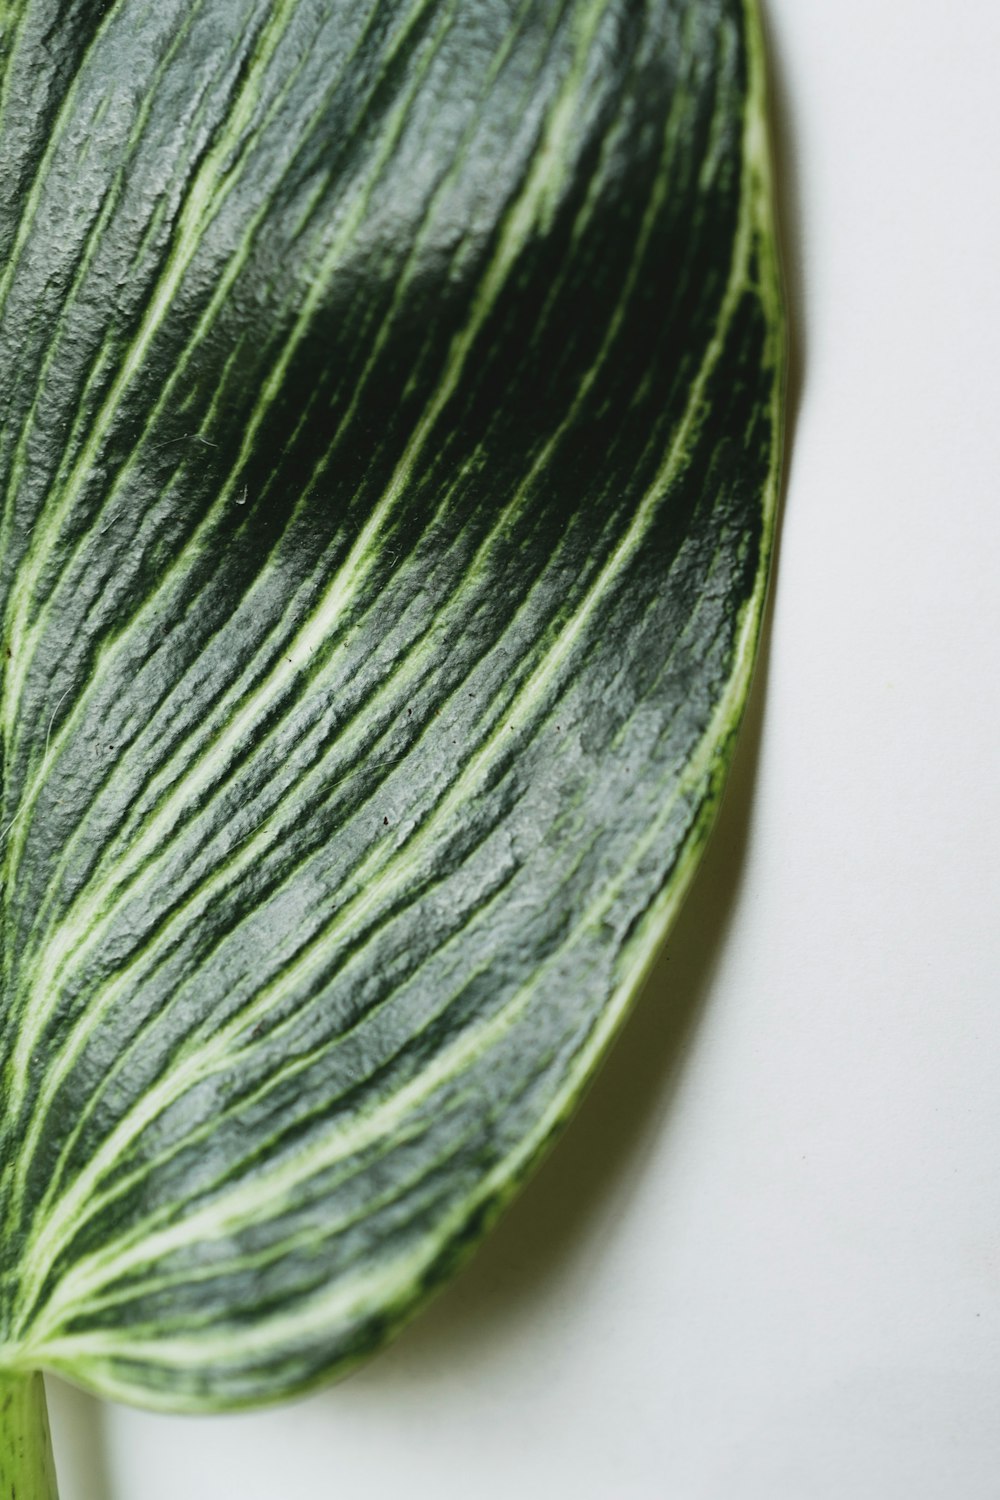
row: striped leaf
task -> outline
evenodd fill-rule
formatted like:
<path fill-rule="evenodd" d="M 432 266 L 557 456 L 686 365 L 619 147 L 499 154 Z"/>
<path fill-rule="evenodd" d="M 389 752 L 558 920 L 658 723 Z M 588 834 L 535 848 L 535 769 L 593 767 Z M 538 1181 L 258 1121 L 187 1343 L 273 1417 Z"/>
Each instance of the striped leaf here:
<path fill-rule="evenodd" d="M 627 1008 L 688 884 L 711 823 L 749 684 L 773 530 L 781 398 L 782 328 L 771 221 L 760 31 L 747 0 L 13 0 L 0 9 L 0 609 L 2 613 L 2 1120 L 0 1124 L 0 1372 L 53 1368 L 106 1395 L 167 1408 L 221 1408 L 280 1396 L 347 1366 L 387 1338 L 479 1237 L 573 1108 Z"/>

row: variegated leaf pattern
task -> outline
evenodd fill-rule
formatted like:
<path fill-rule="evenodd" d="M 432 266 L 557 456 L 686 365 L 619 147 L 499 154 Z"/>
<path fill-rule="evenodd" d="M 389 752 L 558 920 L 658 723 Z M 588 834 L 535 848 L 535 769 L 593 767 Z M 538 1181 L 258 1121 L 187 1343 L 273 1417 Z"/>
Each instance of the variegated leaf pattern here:
<path fill-rule="evenodd" d="M 0 1189 L 0 1370 L 54 1368 L 107 1395 L 170 1408 L 225 1407 L 278 1397 L 347 1366 L 384 1341 L 480 1235 L 570 1112 L 614 1033 L 686 889 L 713 816 L 749 684 L 774 526 L 784 344 L 772 225 L 760 24 L 747 0 L 15 0 L 0 7 L 0 611 L 2 615 L 2 1185 Z"/>

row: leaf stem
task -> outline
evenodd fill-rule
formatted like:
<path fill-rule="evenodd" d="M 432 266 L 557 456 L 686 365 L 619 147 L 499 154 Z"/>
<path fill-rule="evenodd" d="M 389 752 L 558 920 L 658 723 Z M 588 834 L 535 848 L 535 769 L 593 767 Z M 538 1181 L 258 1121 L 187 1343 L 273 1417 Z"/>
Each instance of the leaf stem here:
<path fill-rule="evenodd" d="M 43 1378 L 39 1372 L 24 1374 L 0 1371 L 0 1497 L 4 1500 L 58 1500 Z"/>

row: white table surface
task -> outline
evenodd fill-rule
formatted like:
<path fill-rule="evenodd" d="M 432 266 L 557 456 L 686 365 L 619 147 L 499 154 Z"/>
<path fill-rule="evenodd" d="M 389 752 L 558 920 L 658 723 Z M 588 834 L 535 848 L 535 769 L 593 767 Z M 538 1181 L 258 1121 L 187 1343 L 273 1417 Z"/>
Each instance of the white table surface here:
<path fill-rule="evenodd" d="M 995 0 L 769 0 L 767 11 L 776 78 L 785 247 L 798 347 L 784 522 L 767 648 L 716 838 L 664 961 L 583 1111 L 550 1160 L 461 1278 L 391 1348 L 344 1384 L 289 1407 L 239 1417 L 176 1419 L 103 1406 L 53 1380 L 49 1389 L 64 1500 L 287 1500 L 298 1496 L 406 1500 L 993 1500 L 1000 1496 L 1000 694 L 1000 7 Z"/>

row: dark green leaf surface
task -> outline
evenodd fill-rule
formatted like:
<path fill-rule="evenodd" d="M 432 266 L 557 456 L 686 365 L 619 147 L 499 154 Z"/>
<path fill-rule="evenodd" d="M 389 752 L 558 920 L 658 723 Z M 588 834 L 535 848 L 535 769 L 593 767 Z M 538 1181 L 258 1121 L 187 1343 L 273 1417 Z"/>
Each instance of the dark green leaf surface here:
<path fill-rule="evenodd" d="M 225 1406 L 280 1396 L 346 1364 L 382 1342 L 483 1229 L 570 1110 L 604 1051 L 685 890 L 709 827 L 747 690 L 761 614 L 775 503 L 783 352 L 764 126 L 763 62 L 755 7 L 736 0 L 25 0 L 0 7 L 0 549 L 3 916 L 0 1369 L 56 1368 L 109 1395 L 171 1407 Z"/>

